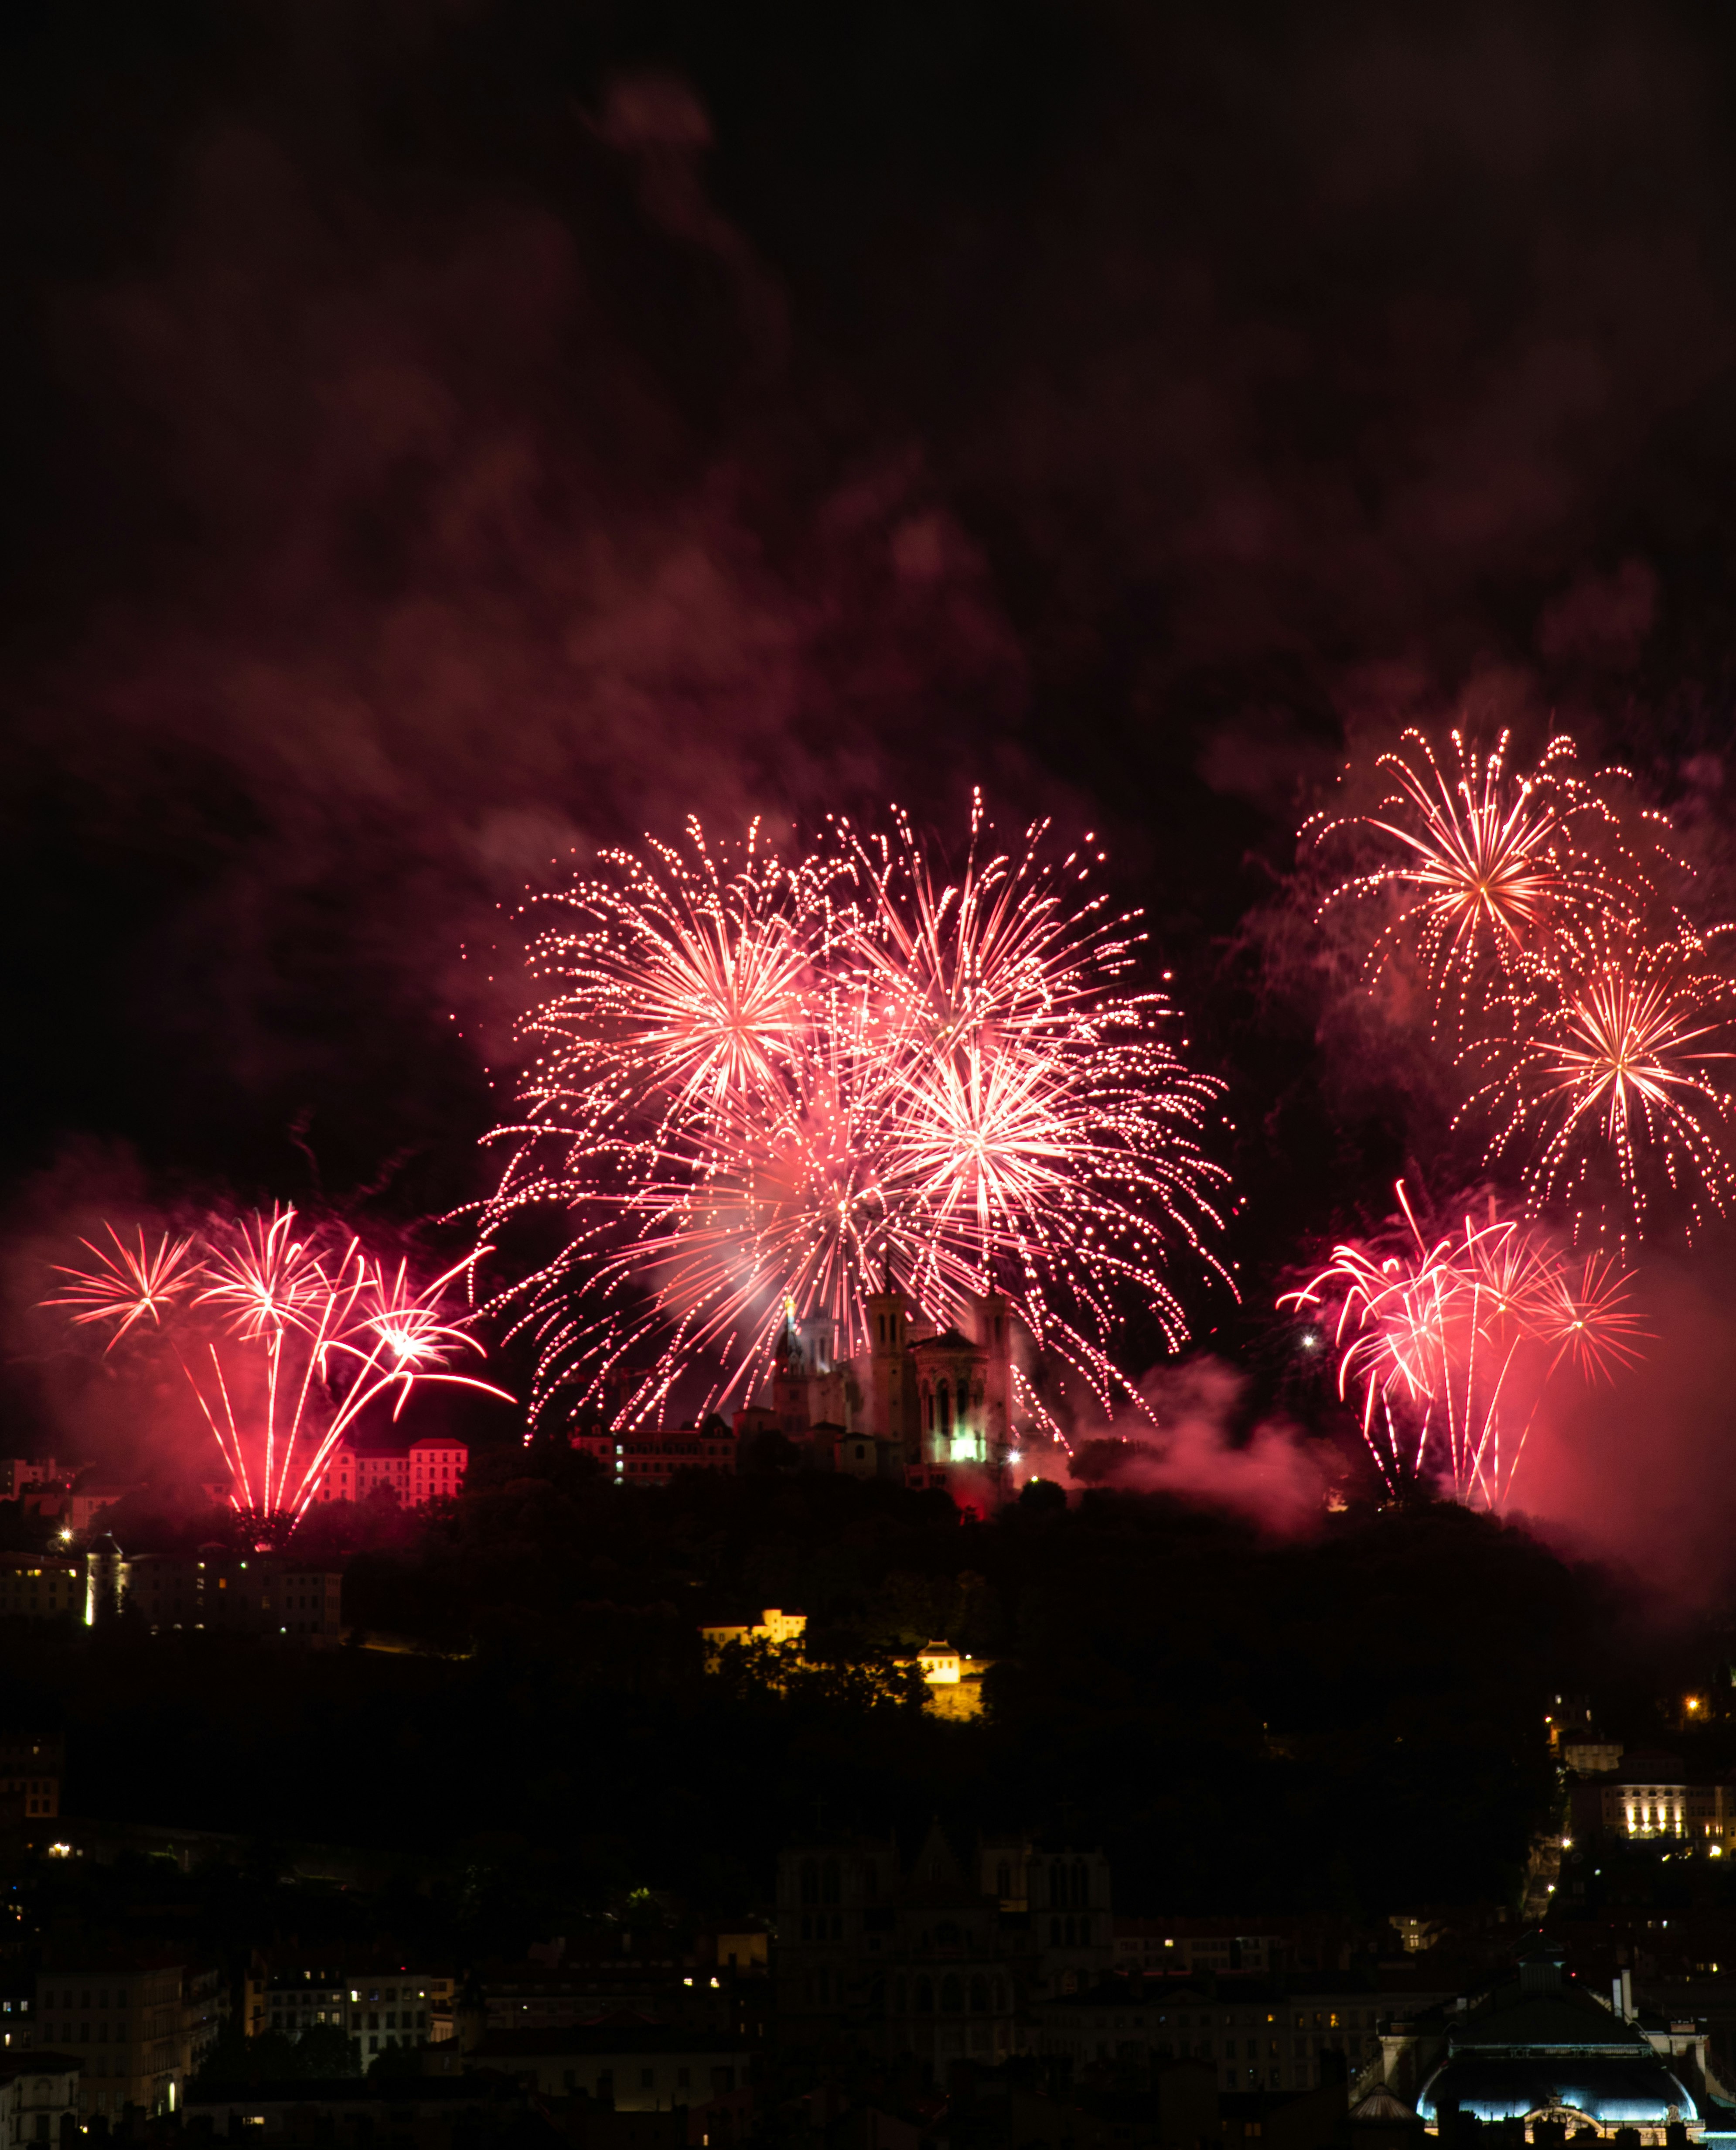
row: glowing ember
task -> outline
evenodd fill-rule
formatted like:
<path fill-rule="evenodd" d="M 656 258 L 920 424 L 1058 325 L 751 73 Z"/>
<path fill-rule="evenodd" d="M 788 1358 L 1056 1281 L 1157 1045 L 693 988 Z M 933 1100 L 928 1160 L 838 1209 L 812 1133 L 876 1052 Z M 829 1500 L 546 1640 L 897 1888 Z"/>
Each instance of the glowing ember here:
<path fill-rule="evenodd" d="M 973 1295 L 1000 1289 L 1031 1337 L 1083 1373 L 1100 1400 L 1131 1395 L 1108 1350 L 1130 1299 L 1152 1310 L 1173 1342 L 1185 1326 L 1167 1270 L 1178 1247 L 1217 1269 L 1208 1248 L 1225 1173 L 1201 1153 L 1199 1133 L 1221 1086 L 1188 1068 L 1165 1033 L 1176 1018 L 1163 995 L 1123 988 L 1140 937 L 1135 923 L 1076 893 L 1089 867 L 1081 853 L 1045 864 L 1039 826 L 1016 859 L 988 850 L 979 805 L 962 871 L 941 873 L 902 817 L 887 838 L 835 826 L 827 848 L 787 867 L 761 854 L 755 830 L 728 864 L 690 826 L 690 854 L 611 855 L 610 872 L 546 900 L 560 915 L 532 943 L 531 963 L 550 991 L 525 1027 L 539 1048 L 521 1092 L 521 1117 L 494 1133 L 511 1151 L 484 1226 L 552 1206 L 568 1224 L 565 1248 L 507 1298 L 541 1345 L 536 1408 L 563 1387 L 630 1421 L 660 1410 L 679 1369 L 697 1360 L 715 1369 L 714 1403 L 752 1385 L 767 1369 L 788 1305 L 831 1317 L 840 1357 L 866 1346 L 864 1304 L 889 1264 L 928 1317 L 943 1325 L 961 1319 Z"/>
<path fill-rule="evenodd" d="M 160 1331 L 194 1394 L 231 1476 L 233 1505 L 264 1527 L 278 1528 L 299 1518 L 314 1496 L 335 1444 L 375 1401 L 391 1392 L 396 1418 L 416 1384 L 427 1381 L 470 1387 L 511 1401 L 504 1390 L 447 1369 L 455 1355 L 483 1349 L 467 1327 L 445 1308 L 443 1296 L 469 1260 L 421 1288 L 411 1286 L 405 1264 L 389 1270 L 350 1235 L 321 1228 L 303 1230 L 292 1208 L 263 1215 L 209 1219 L 196 1232 L 130 1247 L 109 1227 L 106 1246 L 85 1241 L 93 1264 L 61 1269 L 70 1283 L 53 1305 L 71 1307 L 77 1324 L 113 1324 L 110 1348 L 144 1325 Z"/>

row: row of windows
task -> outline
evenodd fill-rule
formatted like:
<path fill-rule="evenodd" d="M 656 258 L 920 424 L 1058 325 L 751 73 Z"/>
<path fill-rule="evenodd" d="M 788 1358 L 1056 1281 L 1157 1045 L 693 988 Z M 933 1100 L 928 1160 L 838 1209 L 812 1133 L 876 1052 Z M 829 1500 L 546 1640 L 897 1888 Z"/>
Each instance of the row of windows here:
<path fill-rule="evenodd" d="M 905 2013 L 908 1991 L 909 2006 L 918 2014 L 940 2013 L 946 2014 L 1006 2012 L 1006 1987 L 1004 1981 L 979 1974 L 968 1977 L 948 1974 L 937 1982 L 921 1976 L 908 1984 L 902 1976 L 893 1981 L 892 1999 L 895 2013 Z"/>

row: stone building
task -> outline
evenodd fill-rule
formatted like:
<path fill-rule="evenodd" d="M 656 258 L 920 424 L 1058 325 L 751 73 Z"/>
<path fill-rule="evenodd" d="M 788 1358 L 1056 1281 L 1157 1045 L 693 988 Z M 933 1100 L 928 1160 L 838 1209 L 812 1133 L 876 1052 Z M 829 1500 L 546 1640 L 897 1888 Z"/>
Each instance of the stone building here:
<path fill-rule="evenodd" d="M 908 1866 L 891 1841 L 865 1840 L 791 1848 L 780 1857 L 772 1976 L 779 2037 L 798 2049 L 854 2049 L 891 2058 L 908 2057 L 943 2079 L 949 2062 L 973 2058 L 992 2064 L 1029 2048 L 1029 2010 L 1038 1998 L 1100 1976 L 1114 1954 L 1109 1869 L 1100 1852 L 1044 1851 L 1026 1837 L 984 1840 L 964 1859 L 935 1824 Z"/>
<path fill-rule="evenodd" d="M 1634 2131 L 1642 2147 L 1697 2140 L 1705 2131 L 1703 2060 L 1689 2041 L 1676 2051 L 1664 2033 L 1663 2049 L 1630 2011 L 1627 1989 L 1618 1979 L 1611 1998 L 1588 1989 L 1565 1971 L 1558 1948 L 1539 1938 L 1523 1948 L 1517 1970 L 1488 1986 L 1412 2016 L 1395 2018 L 1382 2034 L 1382 2074 L 1386 2087 L 1413 2101 L 1427 2127 L 1438 2132 L 1445 2116 L 1457 2114 L 1515 2128 L 1536 2144 L 1616 2137 L 1618 2131 Z"/>
<path fill-rule="evenodd" d="M 955 1325 L 937 1334 L 913 1324 L 906 1299 L 888 1275 L 883 1288 L 864 1302 L 868 1350 L 853 1359 L 838 1356 L 836 1325 L 829 1315 L 788 1319 L 774 1364 L 770 1404 L 747 1406 L 735 1416 L 737 1440 L 771 1429 L 808 1447 L 816 1466 L 924 1484 L 944 1484 L 950 1471 L 964 1465 L 994 1470 L 1004 1460 L 1012 1438 L 1013 1327 L 1009 1303 L 999 1291 L 980 1295 L 968 1310 L 972 1335 Z"/>

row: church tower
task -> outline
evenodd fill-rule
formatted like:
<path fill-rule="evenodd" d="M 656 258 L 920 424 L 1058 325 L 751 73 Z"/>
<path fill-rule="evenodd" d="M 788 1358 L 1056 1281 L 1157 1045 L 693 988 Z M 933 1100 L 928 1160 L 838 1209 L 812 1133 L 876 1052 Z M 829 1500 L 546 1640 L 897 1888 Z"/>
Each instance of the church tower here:
<path fill-rule="evenodd" d="M 903 1295 L 895 1288 L 888 1259 L 882 1291 L 868 1295 L 865 1303 L 870 1345 L 868 1393 L 869 1433 L 893 1442 L 901 1462 L 920 1461 L 913 1371 L 908 1337 L 908 1315 Z"/>
<path fill-rule="evenodd" d="M 1012 1320 L 1010 1304 L 1004 1295 L 994 1288 L 977 1299 L 978 1340 L 986 1353 L 983 1425 L 984 1436 L 991 1456 L 1009 1446 L 1011 1437 L 1012 1412 Z"/>

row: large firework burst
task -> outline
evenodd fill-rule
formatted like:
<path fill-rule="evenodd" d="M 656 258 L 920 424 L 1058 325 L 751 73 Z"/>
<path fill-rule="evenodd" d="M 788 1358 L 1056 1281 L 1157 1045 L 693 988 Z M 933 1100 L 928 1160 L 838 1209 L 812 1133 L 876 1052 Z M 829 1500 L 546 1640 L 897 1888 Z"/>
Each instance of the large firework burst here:
<path fill-rule="evenodd" d="M 1377 853 L 1334 886 L 1326 905 L 1386 900 L 1386 918 L 1375 928 L 1366 961 L 1371 975 L 1403 961 L 1420 969 L 1438 1026 L 1444 1018 L 1456 1032 L 1497 992 L 1550 965 L 1561 935 L 1611 915 L 1631 919 L 1658 901 L 1653 825 L 1626 799 L 1627 772 L 1609 768 L 1588 779 L 1579 772 L 1573 741 L 1557 734 L 1529 770 L 1514 770 L 1507 732 L 1485 751 L 1455 729 L 1447 755 L 1413 728 L 1374 765 L 1386 789 L 1371 810 L 1319 815 L 1302 832 L 1316 845 L 1353 833 Z"/>
<path fill-rule="evenodd" d="M 1708 951 L 1718 928 L 1697 931 L 1685 909 L 1693 879 L 1663 816 L 1643 806 L 1626 771 L 1579 773 L 1572 741 L 1557 734 L 1528 770 L 1513 767 L 1505 733 L 1487 751 L 1455 730 L 1447 752 L 1412 730 L 1375 765 L 1386 794 L 1373 810 L 1317 817 L 1305 835 L 1356 840 L 1365 855 L 1326 896 L 1370 920 L 1365 976 L 1406 967 L 1422 982 L 1431 1034 L 1461 1089 L 1457 1123 L 1485 1129 L 1484 1167 L 1516 1173 L 1532 1214 L 1565 1219 L 1575 1236 L 1633 1239 L 1669 1216 L 1693 1232 L 1736 1194 L 1736 1119 L 1722 1069 L 1730 1057 L 1732 997 Z"/>
<path fill-rule="evenodd" d="M 450 1286 L 473 1265 L 470 1259 L 423 1286 L 412 1284 L 405 1263 L 388 1266 L 345 1231 L 303 1224 L 294 1209 L 205 1219 L 192 1232 L 160 1234 L 153 1246 L 139 1229 L 130 1245 L 111 1225 L 103 1243 L 84 1241 L 90 1264 L 60 1269 L 68 1284 L 49 1304 L 71 1308 L 75 1324 L 112 1326 L 111 1351 L 125 1339 L 137 1349 L 153 1331 L 176 1360 L 229 1471 L 232 1505 L 261 1527 L 274 1531 L 299 1518 L 315 1494 L 337 1441 L 374 1403 L 390 1395 L 395 1419 L 421 1382 L 466 1386 L 511 1401 L 504 1390 L 450 1370 L 452 1360 L 483 1347 L 445 1303 Z"/>
<path fill-rule="evenodd" d="M 1487 1118 L 1492 1128 L 1487 1160 L 1517 1162 L 1532 1206 L 1569 1211 L 1582 1230 L 1603 1222 L 1618 1239 L 1643 1232 L 1659 1204 L 1677 1206 L 1690 1234 L 1728 1209 L 1736 1189 L 1736 1104 L 1728 1086 L 1736 1054 L 1736 999 L 1728 982 L 1711 969 L 1703 943 L 1688 936 L 1650 945 L 1631 931 L 1608 929 L 1570 937 L 1546 987 L 1493 1013 L 1461 1053 L 1461 1063 L 1481 1077 L 1463 1111 Z"/>
<path fill-rule="evenodd" d="M 1002 1289 L 1033 1340 L 1083 1372 L 1101 1400 L 1130 1395 L 1110 1355 L 1118 1322 L 1137 1301 L 1179 1342 L 1185 1323 L 1168 1269 L 1179 1249 L 1210 1265 L 1223 1172 L 1203 1154 L 1200 1134 L 1221 1086 L 1189 1068 L 1169 1035 L 1177 1019 L 1162 993 L 1126 990 L 1139 926 L 1077 890 L 1093 861 L 1080 851 L 1049 864 L 1039 825 L 1015 856 L 994 850 L 978 805 L 962 869 L 943 872 L 901 815 L 884 837 L 835 824 L 821 849 L 786 866 L 747 840 L 721 853 L 691 824 L 687 850 L 607 856 L 607 871 L 540 903 L 551 921 L 533 940 L 530 961 L 548 992 L 525 1027 L 535 1049 L 516 1120 L 494 1132 L 508 1158 L 483 1221 L 491 1234 L 522 1214 L 554 1209 L 566 1224 L 562 1248 L 506 1297 L 540 1345 L 536 1408 L 560 1390 L 631 1421 L 660 1411 L 679 1370 L 697 1361 L 712 1369 L 712 1401 L 743 1394 L 766 1371 L 788 1308 L 829 1316 L 842 1356 L 866 1344 L 864 1304 L 890 1263 L 925 1315 L 940 1324 L 966 1319 L 973 1295 Z"/>

